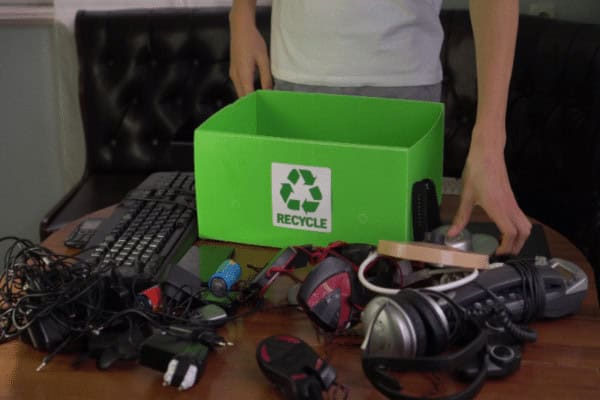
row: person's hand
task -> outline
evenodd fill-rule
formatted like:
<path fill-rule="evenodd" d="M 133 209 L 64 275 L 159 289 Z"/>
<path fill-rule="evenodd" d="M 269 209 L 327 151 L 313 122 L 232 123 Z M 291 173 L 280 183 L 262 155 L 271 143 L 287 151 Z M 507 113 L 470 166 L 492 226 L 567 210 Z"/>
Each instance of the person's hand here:
<path fill-rule="evenodd" d="M 462 175 L 463 185 L 459 207 L 447 235 L 452 237 L 459 233 L 468 224 L 474 205 L 480 205 L 497 226 L 501 233 L 501 243 L 495 254 L 518 254 L 522 248 L 531 231 L 531 223 L 518 206 L 510 185 L 503 152 L 503 143 L 497 145 L 492 143 L 479 142 L 474 139 L 471 145 Z M 476 135 L 477 126 L 474 130 L 473 139 L 484 135 Z M 495 137 L 505 137 L 505 135 L 499 135 Z"/>
<path fill-rule="evenodd" d="M 272 89 L 273 83 L 270 68 L 270 62 L 267 47 L 264 39 L 258 30 L 253 20 L 246 15 L 237 15 L 232 13 L 230 17 L 230 30 L 231 34 L 230 57 L 230 64 L 229 75 L 233 82 L 238 98 L 254 91 L 254 81 L 257 67 L 262 89 Z"/>

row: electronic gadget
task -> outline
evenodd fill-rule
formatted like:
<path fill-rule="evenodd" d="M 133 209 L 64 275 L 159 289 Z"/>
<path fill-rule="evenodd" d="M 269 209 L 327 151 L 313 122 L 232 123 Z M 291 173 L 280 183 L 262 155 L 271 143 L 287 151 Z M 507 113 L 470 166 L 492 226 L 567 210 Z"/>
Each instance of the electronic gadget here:
<path fill-rule="evenodd" d="M 292 246 L 283 248 L 258 272 L 242 290 L 241 299 L 244 302 L 250 302 L 255 300 L 261 298 L 274 281 L 282 274 L 290 273 L 297 268 L 305 267 L 309 262 L 312 256 L 313 248 L 309 245 L 304 246 Z"/>
<path fill-rule="evenodd" d="M 64 241 L 64 246 L 77 249 L 83 249 L 87 244 L 103 221 L 103 218 L 88 218 L 82 222 L 77 225 Z"/>
<path fill-rule="evenodd" d="M 358 279 L 363 286 L 371 292 L 380 294 L 391 295 L 398 293 L 404 287 L 438 276 L 437 283 L 426 286 L 427 290 L 448 291 L 466 284 L 476 279 L 479 273 L 478 268 L 485 268 L 490 264 L 489 257 L 497 248 L 498 242 L 493 236 L 486 234 L 472 234 L 467 228 L 454 237 L 450 238 L 446 235 L 450 226 L 442 225 L 424 234 L 426 241 L 405 243 L 380 240 L 377 250 L 372 252 L 361 262 L 357 272 Z M 397 259 L 397 265 L 403 267 L 398 271 L 402 275 L 400 287 L 389 287 L 391 280 L 387 281 L 387 286 L 381 286 L 366 277 L 367 272 L 373 268 L 382 257 L 392 257 Z M 413 260 L 424 264 L 425 268 L 416 270 L 411 267 Z"/>
<path fill-rule="evenodd" d="M 355 325 L 360 319 L 360 313 L 362 309 L 373 295 L 359 281 L 357 275 L 358 265 L 374 250 L 373 246 L 366 244 L 350 244 L 337 242 L 321 251 L 320 261 L 316 262 L 313 268 L 299 287 L 297 292 L 296 299 L 309 318 L 325 331 L 338 332 Z M 376 271 L 369 279 L 374 282 L 390 282 L 394 280 L 398 270 L 402 269 L 397 260 L 390 258 L 380 258 L 374 262 Z"/>
<path fill-rule="evenodd" d="M 323 399 L 322 392 L 328 390 L 333 386 L 338 386 L 336 379 L 336 371 L 324 360 L 306 343 L 297 337 L 289 335 L 275 335 L 263 339 L 258 345 L 256 351 L 256 359 L 261 370 L 268 380 L 280 390 L 286 400 L 316 400 Z"/>
<path fill-rule="evenodd" d="M 424 179 L 413 184 L 411 202 L 412 214 L 413 240 L 417 241 L 421 241 L 425 240 L 425 235 L 433 229 L 441 225 L 440 217 L 440 213 L 435 185 L 431 179 Z"/>
<path fill-rule="evenodd" d="M 326 331 L 339 331 L 347 328 L 359 321 L 361 309 L 367 302 L 366 291 L 357 279 L 352 264 L 345 260 L 334 256 L 326 258 L 316 265 L 300 287 L 297 296 L 298 303 L 312 320 Z"/>
<path fill-rule="evenodd" d="M 203 306 L 191 313 L 190 318 L 191 322 L 197 322 L 208 321 L 217 325 L 222 322 L 224 324 L 227 320 L 228 315 L 226 311 L 221 307 L 215 304 L 208 304 Z"/>
<path fill-rule="evenodd" d="M 559 318 L 575 313 L 580 307 L 588 288 L 587 276 L 578 266 L 566 260 L 555 258 L 538 257 L 525 260 L 515 259 L 481 273 L 476 280 L 447 293 L 407 289 L 387 297 L 377 296 L 369 302 L 361 316 L 367 329 L 362 346 L 364 371 L 376 388 L 389 397 L 407 399 L 411 397 L 402 393 L 401 385 L 387 371 L 451 371 L 472 381 L 469 386 L 455 398 L 472 398 L 480 388 L 485 377 L 503 377 L 512 373 L 520 366 L 521 344 L 537 339 L 534 332 L 521 325 L 542 318 Z"/>
<path fill-rule="evenodd" d="M 449 238 L 447 234 L 451 225 L 441 225 L 426 233 L 425 236 L 425 241 L 428 242 L 442 244 L 448 247 L 464 251 L 474 252 L 476 253 L 490 255 L 494 254 L 499 245 L 498 240 L 492 235 L 484 233 L 473 233 L 468 229 L 464 229 L 455 236 Z"/>
<path fill-rule="evenodd" d="M 360 321 L 360 309 L 368 301 L 367 292 L 359 283 L 356 277 L 357 266 L 374 247 L 367 244 L 349 244 L 342 242 L 335 242 L 326 247 L 300 246 L 293 246 L 281 249 L 269 263 L 253 278 L 243 286 L 240 302 L 248 302 L 261 298 L 273 282 L 282 274 L 288 275 L 301 284 L 294 286 L 290 304 L 297 304 L 301 306 L 310 319 L 326 331 L 340 331 Z M 378 268 L 377 279 L 390 280 L 396 268 L 385 268 L 386 260 L 382 260 L 383 267 Z M 305 279 L 302 281 L 292 275 L 295 270 L 309 265 L 313 267 Z"/>
<path fill-rule="evenodd" d="M 441 398 L 464 399 L 472 398 L 479 392 L 486 378 L 486 351 L 487 337 L 484 329 L 452 302 L 448 302 L 445 312 L 437 302 L 438 298 L 445 296 L 437 291 L 426 294 L 418 290 L 407 289 L 389 298 L 377 297 L 370 302 L 363 315 L 368 328 L 362 346 L 362 365 L 364 373 L 377 390 L 390 398 L 411 400 L 424 397 L 407 395 L 394 375 L 389 371 L 402 372 L 414 371 L 423 372 L 441 372 L 452 373 L 463 366 L 475 362 L 477 372 L 466 388 L 457 394 Z"/>
<path fill-rule="evenodd" d="M 168 268 L 163 275 L 160 284 L 164 297 L 178 301 L 196 295 L 204 288 L 204 284 L 198 275 L 201 268 L 200 261 L 200 249 L 196 246 L 191 246 L 185 253 L 178 262 Z"/>
<path fill-rule="evenodd" d="M 165 266 L 175 263 L 198 237 L 195 205 L 194 178 L 193 173 L 181 172 L 158 172 L 152 174 L 128 194 L 117 206 L 111 216 L 102 222 L 88 244 L 89 250 L 81 255 L 82 259 L 89 263 L 95 264 L 102 269 L 106 268 L 124 278 L 132 278 L 144 275 L 158 280 Z"/>
<path fill-rule="evenodd" d="M 359 266 L 357 276 L 360 283 L 368 290 L 373 293 L 392 295 L 398 293 L 405 287 L 438 276 L 437 283 L 426 287 L 431 290 L 446 291 L 463 285 L 477 278 L 479 272 L 477 267 L 484 267 L 488 265 L 489 261 L 487 257 L 472 259 L 476 264 L 468 268 L 423 268 L 414 270 L 410 261 L 428 262 L 428 266 L 432 260 L 438 261 L 443 260 L 449 261 L 454 256 L 462 258 L 461 262 L 451 262 L 452 265 L 464 265 L 466 254 L 462 252 L 451 253 L 445 246 L 433 247 L 418 243 L 403 243 L 380 241 L 377 251 L 372 251 Z M 399 265 L 406 265 L 404 269 L 399 269 L 401 276 L 399 287 L 385 287 L 372 279 L 367 278 L 366 273 L 382 259 L 387 260 L 395 260 L 388 263 L 395 262 Z M 391 281 L 384 281 L 389 285 Z M 436 261 L 435 266 L 440 264 Z"/>

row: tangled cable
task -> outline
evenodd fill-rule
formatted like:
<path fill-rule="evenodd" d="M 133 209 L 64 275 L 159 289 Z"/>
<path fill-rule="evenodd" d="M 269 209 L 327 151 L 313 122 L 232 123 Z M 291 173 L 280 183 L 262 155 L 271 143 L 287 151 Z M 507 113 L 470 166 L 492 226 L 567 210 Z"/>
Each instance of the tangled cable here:
<path fill-rule="evenodd" d="M 498 295 L 488 288 L 476 282 L 475 283 L 493 299 L 493 306 L 485 312 L 480 309 L 475 309 L 469 310 L 473 317 L 482 321 L 488 320 L 493 317 L 496 323 L 507 331 L 514 338 L 520 341 L 533 342 L 537 341 L 537 333 L 525 325 L 520 325 L 531 322 L 539 318 L 543 315 L 545 304 L 545 292 L 541 276 L 535 265 L 531 260 L 523 259 L 513 259 L 504 263 L 508 266 L 513 268 L 519 275 L 521 283 L 521 292 L 523 296 L 523 311 L 519 321 L 514 321 L 511 313 L 503 301 L 501 301 Z"/>
<path fill-rule="evenodd" d="M 139 293 L 156 283 L 142 277 L 126 280 L 113 273 L 113 266 L 109 264 L 101 268 L 87 263 L 78 257 L 59 255 L 30 241 L 13 237 L 0 238 L 0 244 L 10 243 L 4 256 L 0 281 L 0 344 L 14 339 L 23 333 L 34 346 L 51 353 L 43 359 L 42 368 L 54 355 L 76 345 L 88 351 L 104 335 L 112 337 L 123 334 L 134 352 L 149 331 L 158 330 L 173 336 L 184 337 L 199 341 L 212 348 L 230 343 L 216 333 L 216 326 L 236 317 L 228 317 L 218 322 L 199 319 L 195 312 L 202 304 L 199 294 L 183 296 L 179 299 L 163 299 L 155 311 L 139 301 Z M 35 341 L 40 332 L 52 333 L 45 336 L 43 344 Z M 109 340 L 105 340 L 102 345 L 115 345 Z"/>

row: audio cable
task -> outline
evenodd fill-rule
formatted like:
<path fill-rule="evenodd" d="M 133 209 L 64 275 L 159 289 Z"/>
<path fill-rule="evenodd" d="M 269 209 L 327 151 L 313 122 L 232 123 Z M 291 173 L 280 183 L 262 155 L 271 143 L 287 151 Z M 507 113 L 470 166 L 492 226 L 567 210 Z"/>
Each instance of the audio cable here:
<path fill-rule="evenodd" d="M 366 273 L 373 264 L 380 256 L 375 250 L 366 257 L 360 265 L 357 273 L 359 281 L 367 289 L 375 293 L 387 295 L 394 295 L 400 292 L 403 288 L 387 288 L 376 285 L 368 281 L 366 277 Z M 477 269 L 474 269 L 464 277 L 453 281 L 424 288 L 430 290 L 440 292 L 449 291 L 465 285 L 473 281 L 478 277 L 479 273 Z M 423 270 L 429 272 L 422 274 L 428 277 L 439 274 L 446 274 L 466 271 L 464 269 L 454 268 L 450 269 L 444 268 L 438 268 L 434 270 Z"/>

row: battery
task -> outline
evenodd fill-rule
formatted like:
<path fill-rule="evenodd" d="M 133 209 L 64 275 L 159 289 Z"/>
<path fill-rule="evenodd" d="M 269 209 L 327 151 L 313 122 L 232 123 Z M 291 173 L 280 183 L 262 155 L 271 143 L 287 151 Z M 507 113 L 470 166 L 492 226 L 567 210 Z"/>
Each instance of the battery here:
<path fill-rule="evenodd" d="M 241 268 L 239 264 L 232 259 L 228 259 L 223 262 L 209 280 L 208 285 L 210 290 L 215 296 L 220 297 L 226 296 L 233 286 L 239 279 L 241 275 Z"/>

